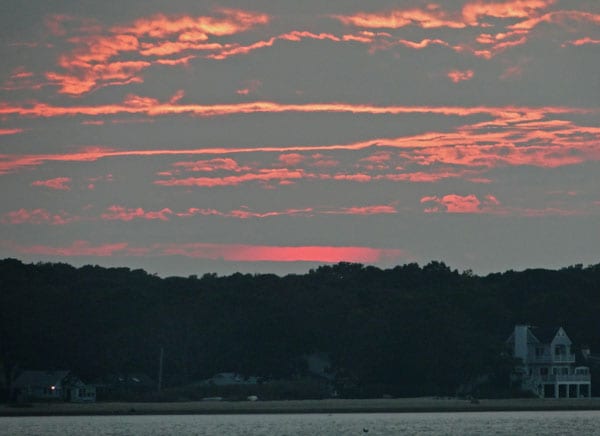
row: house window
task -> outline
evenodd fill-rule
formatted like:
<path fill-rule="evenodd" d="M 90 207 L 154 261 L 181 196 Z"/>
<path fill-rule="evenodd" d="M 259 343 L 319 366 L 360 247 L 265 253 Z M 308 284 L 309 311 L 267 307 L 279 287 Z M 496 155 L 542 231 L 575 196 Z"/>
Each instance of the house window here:
<path fill-rule="evenodd" d="M 556 346 L 555 349 L 555 353 L 556 355 L 560 355 L 564 354 L 564 347 L 562 346 Z"/>
<path fill-rule="evenodd" d="M 535 355 L 538 357 L 543 356 L 544 354 L 544 348 L 542 347 L 536 347 L 535 351 Z"/>
<path fill-rule="evenodd" d="M 541 367 L 539 371 L 540 371 L 540 375 L 548 375 L 548 368 L 546 367 Z"/>

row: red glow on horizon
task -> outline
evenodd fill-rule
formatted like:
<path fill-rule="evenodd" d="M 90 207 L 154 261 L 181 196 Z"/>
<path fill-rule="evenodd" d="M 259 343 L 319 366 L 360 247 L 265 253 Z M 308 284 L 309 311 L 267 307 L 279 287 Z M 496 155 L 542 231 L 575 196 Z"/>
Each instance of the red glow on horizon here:
<path fill-rule="evenodd" d="M 128 242 L 108 243 L 93 245 L 89 241 L 79 240 L 68 246 L 58 247 L 38 244 L 30 246 L 14 245 L 14 249 L 21 254 L 68 257 L 80 257 L 84 256 L 97 257 L 122 256 L 144 257 L 149 256 L 180 256 L 198 259 L 219 260 L 230 262 L 304 262 L 327 263 L 349 262 L 368 263 L 376 263 L 380 262 L 393 263 L 408 257 L 405 251 L 398 249 L 387 249 L 353 246 L 282 246 L 231 244 L 199 243 L 177 243 L 155 244 L 145 247 L 133 247 Z"/>

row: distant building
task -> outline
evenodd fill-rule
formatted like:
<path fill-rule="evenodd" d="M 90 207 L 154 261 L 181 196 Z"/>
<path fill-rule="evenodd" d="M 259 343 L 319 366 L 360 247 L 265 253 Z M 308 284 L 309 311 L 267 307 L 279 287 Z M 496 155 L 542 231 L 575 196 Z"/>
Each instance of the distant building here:
<path fill-rule="evenodd" d="M 252 385 L 260 383 L 258 377 L 253 376 L 245 377 L 236 373 L 227 372 L 223 373 L 219 373 L 208 379 L 202 381 L 198 384 L 204 385 L 215 386 L 244 385 Z"/>
<path fill-rule="evenodd" d="M 577 366 L 575 353 L 571 350 L 572 342 L 562 327 L 546 328 L 539 328 L 523 325 L 517 325 L 507 341 L 513 356 L 521 362 L 514 368 L 513 381 L 518 382 L 523 390 L 532 392 L 542 398 L 586 398 L 591 396 L 591 378 L 588 366 Z"/>
<path fill-rule="evenodd" d="M 157 383 L 147 375 L 143 373 L 131 373 L 129 374 L 113 374 L 107 375 L 95 381 L 97 389 L 98 400 L 131 399 L 135 399 L 157 390 Z"/>
<path fill-rule="evenodd" d="M 27 401 L 58 401 L 81 402 L 96 402 L 96 390 L 94 386 L 87 385 L 69 371 L 43 371 L 25 370 L 19 374 L 12 384 L 13 397 Z"/>
<path fill-rule="evenodd" d="M 315 352 L 308 355 L 303 356 L 304 359 L 307 365 L 307 371 L 310 376 L 330 381 L 334 380 L 335 376 L 332 370 L 332 364 L 331 359 L 328 353 L 322 352 Z"/>

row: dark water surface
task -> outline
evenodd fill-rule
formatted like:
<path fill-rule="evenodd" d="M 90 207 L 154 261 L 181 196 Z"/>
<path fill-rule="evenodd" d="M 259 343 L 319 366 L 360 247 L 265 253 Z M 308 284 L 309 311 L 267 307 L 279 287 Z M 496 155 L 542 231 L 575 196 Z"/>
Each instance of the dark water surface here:
<path fill-rule="evenodd" d="M 0 417 L 0 436 L 43 435 L 76 435 L 80 436 L 103 435 L 111 436 L 142 435 L 156 436 L 161 435 L 381 435 L 542 435 L 600 435 L 600 411 L 554 411 L 550 412 L 484 412 L 438 413 L 312 414 L 236 415 L 155 415 L 133 416 L 82 416 L 60 417 Z"/>

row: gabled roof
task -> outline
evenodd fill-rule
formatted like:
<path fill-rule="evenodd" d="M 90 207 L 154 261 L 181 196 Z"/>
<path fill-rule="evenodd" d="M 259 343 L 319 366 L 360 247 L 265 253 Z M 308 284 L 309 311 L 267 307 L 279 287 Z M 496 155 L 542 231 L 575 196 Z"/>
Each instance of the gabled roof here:
<path fill-rule="evenodd" d="M 42 387 L 59 386 L 70 373 L 70 371 L 63 370 L 61 371 L 48 371 L 26 370 L 20 374 L 13 383 L 13 388 Z"/>
<path fill-rule="evenodd" d="M 530 330 L 536 338 L 542 343 L 548 344 L 552 342 L 561 327 L 534 327 Z"/>
<path fill-rule="evenodd" d="M 530 344 L 539 343 L 540 341 L 537 337 L 532 334 L 531 327 L 527 327 L 527 343 Z M 514 344 L 515 339 L 515 335 L 514 330 L 506 340 L 505 342 L 510 344 Z"/>

